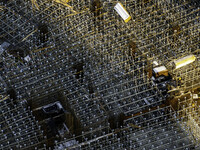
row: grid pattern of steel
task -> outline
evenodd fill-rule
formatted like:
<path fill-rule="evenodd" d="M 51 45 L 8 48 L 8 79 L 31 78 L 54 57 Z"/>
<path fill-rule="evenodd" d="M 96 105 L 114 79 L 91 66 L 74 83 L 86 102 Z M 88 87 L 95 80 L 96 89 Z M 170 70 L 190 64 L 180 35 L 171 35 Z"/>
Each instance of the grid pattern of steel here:
<path fill-rule="evenodd" d="M 199 127 L 198 118 L 199 104 L 183 92 L 189 91 L 193 93 L 200 85 L 199 36 L 199 2 L 186 0 L 126 0 L 121 2 L 132 18 L 126 24 L 113 8 L 118 1 L 83 0 L 9 0 L 0 2 L 0 48 L 1 53 L 0 66 L 0 94 L 9 96 L 0 102 L 2 114 L 0 119 L 4 122 L 1 126 L 2 130 L 0 137 L 3 149 L 29 149 L 33 148 L 44 149 L 50 149 L 49 142 L 53 139 L 43 138 L 42 132 L 33 115 L 44 106 L 53 103 L 56 99 L 49 98 L 59 93 L 63 96 L 62 104 L 66 106 L 80 125 L 75 133 L 60 137 L 55 134 L 56 140 L 53 144 L 55 149 L 141 149 L 196 149 L 199 143 Z M 166 67 L 171 77 L 170 84 L 165 82 L 161 84 L 155 82 L 152 77 L 152 72 L 155 60 L 160 65 Z M 192 54 L 197 59 L 192 63 L 175 70 L 173 66 L 173 61 Z M 28 105 L 33 104 L 30 109 L 26 109 L 24 98 Z M 26 121 L 29 121 L 21 127 L 13 127 Z M 179 92 L 177 96 L 168 90 Z M 4 124 L 10 129 L 4 130 Z M 7 121 L 14 118 L 14 122 Z M 38 123 L 43 124 L 44 120 Z"/>

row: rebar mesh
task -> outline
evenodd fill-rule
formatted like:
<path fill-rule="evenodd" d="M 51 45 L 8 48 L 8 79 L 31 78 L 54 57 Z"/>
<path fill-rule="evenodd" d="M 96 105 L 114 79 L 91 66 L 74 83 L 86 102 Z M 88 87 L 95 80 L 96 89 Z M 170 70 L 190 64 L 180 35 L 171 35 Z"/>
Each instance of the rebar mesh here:
<path fill-rule="evenodd" d="M 0 136 L 4 142 L 1 147 L 5 149 L 12 149 L 19 148 L 30 149 L 34 147 L 38 148 L 73 149 L 171 149 L 196 149 L 199 143 L 198 103 L 187 97 L 182 101 L 181 94 L 187 91 L 192 91 L 200 86 L 199 51 L 199 2 L 186 0 L 132 0 L 120 1 L 132 18 L 126 24 L 113 8 L 118 1 L 82 0 L 9 0 L 0 2 L 0 47 L 1 52 L 0 67 L 1 95 L 8 95 L 9 103 L 16 103 L 12 108 L 26 112 L 27 116 L 21 116 L 22 120 L 30 120 L 24 130 L 30 130 L 29 126 L 37 127 L 26 140 L 22 134 L 22 144 L 15 138 L 4 139 L 3 134 Z M 69 115 L 76 129 L 69 129 L 72 133 L 62 136 L 56 135 L 52 138 L 44 140 L 39 128 L 30 111 L 22 107 L 25 98 L 34 115 L 39 113 L 44 106 L 59 100 L 67 111 L 62 116 Z M 158 62 L 159 66 L 165 66 L 171 77 L 170 81 L 156 83 L 152 78 L 153 62 Z M 196 57 L 195 62 L 177 69 L 173 68 L 173 61 L 192 54 Z M 50 118 L 43 120 L 39 117 L 35 116 L 42 126 Z M 8 107 L 7 111 L 11 111 L 7 105 L 6 101 L 2 101 L 2 110 Z M 172 91 L 178 91 L 180 95 L 176 96 Z M 54 119 L 60 115 L 49 117 Z M 1 119 L 8 118 L 6 114 Z M 9 133 L 15 130 L 10 128 Z M 24 142 L 29 138 L 30 142 Z M 53 140 L 53 144 L 48 143 Z"/>
<path fill-rule="evenodd" d="M 19 104 L 15 104 L 10 100 L 8 96 L 5 97 L 3 96 L 0 101 L 1 107 L 1 114 L 0 120 L 1 118 L 1 123 L 0 127 L 1 131 L 0 138 L 1 136 L 1 148 L 2 150 L 19 149 L 28 149 L 41 148 L 45 148 L 45 139 L 43 133 L 40 128 L 40 127 L 31 112 L 23 103 Z"/>

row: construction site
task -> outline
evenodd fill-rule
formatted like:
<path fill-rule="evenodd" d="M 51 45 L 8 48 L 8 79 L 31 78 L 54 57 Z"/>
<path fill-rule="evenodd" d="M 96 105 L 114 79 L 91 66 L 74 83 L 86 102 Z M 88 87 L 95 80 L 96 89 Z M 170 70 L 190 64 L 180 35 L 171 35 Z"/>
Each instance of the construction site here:
<path fill-rule="evenodd" d="M 120 0 L 116 1 L 108 0 L 0 0 L 0 150 L 200 150 L 200 16 L 200 0 Z"/>

